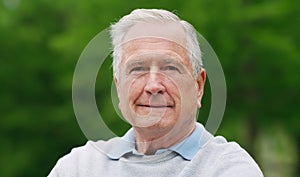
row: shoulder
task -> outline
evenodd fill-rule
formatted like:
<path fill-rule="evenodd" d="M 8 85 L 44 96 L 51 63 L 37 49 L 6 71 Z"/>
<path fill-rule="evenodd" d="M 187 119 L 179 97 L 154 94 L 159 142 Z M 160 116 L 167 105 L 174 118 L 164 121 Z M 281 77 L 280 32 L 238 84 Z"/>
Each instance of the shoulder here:
<path fill-rule="evenodd" d="M 78 147 L 73 148 L 70 153 L 60 158 L 58 162 L 63 161 L 71 161 L 80 159 L 82 160 L 88 158 L 97 156 L 101 156 L 105 154 L 102 149 L 106 147 L 108 143 L 105 141 L 101 141 L 103 140 L 95 142 L 93 141 L 87 141 L 87 143 L 85 145 Z"/>
<path fill-rule="evenodd" d="M 108 159 L 107 155 L 106 150 L 111 149 L 111 146 L 115 143 L 112 143 L 118 139 L 119 138 L 114 138 L 108 141 L 102 141 L 102 140 L 94 142 L 95 141 L 88 141 L 85 145 L 78 147 L 72 149 L 70 153 L 66 155 L 59 159 L 49 175 L 49 177 L 68 176 L 78 176 L 82 173 L 82 169 L 88 170 L 92 173 L 92 169 L 95 169 L 95 166 L 107 161 Z"/>
<path fill-rule="evenodd" d="M 210 176 L 230 176 L 230 177 L 234 176 L 259 177 L 263 175 L 259 167 L 252 157 L 236 142 L 228 142 L 224 137 L 220 136 L 216 136 L 211 138 L 199 151 L 196 157 L 196 159 L 207 165 L 207 169 L 209 172 Z"/>

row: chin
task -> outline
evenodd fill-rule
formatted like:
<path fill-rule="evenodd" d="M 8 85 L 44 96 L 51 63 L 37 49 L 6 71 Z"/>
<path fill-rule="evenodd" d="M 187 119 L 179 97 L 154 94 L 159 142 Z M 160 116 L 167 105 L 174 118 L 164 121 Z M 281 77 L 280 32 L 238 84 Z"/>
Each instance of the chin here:
<path fill-rule="evenodd" d="M 175 121 L 169 120 L 163 118 L 163 119 L 160 120 L 160 121 L 153 124 L 147 127 L 143 127 L 150 130 L 163 131 L 168 131 L 172 129 L 175 125 Z"/>

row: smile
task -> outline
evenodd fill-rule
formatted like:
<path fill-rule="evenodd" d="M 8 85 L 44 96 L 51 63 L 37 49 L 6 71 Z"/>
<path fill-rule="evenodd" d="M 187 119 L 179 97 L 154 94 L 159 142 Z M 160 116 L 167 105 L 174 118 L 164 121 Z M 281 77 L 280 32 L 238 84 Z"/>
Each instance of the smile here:
<path fill-rule="evenodd" d="M 156 108 L 173 108 L 173 106 L 167 105 L 145 105 L 139 104 L 136 106 L 143 107 Z"/>

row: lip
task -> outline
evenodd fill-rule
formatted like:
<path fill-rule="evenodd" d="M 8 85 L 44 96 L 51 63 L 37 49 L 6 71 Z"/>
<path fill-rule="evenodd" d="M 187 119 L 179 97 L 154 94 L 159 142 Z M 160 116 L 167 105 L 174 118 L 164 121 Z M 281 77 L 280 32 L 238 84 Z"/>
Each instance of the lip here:
<path fill-rule="evenodd" d="M 137 104 L 138 107 L 155 108 L 171 108 L 175 107 L 171 105 L 150 105 L 144 104 L 146 105 L 142 104 Z"/>

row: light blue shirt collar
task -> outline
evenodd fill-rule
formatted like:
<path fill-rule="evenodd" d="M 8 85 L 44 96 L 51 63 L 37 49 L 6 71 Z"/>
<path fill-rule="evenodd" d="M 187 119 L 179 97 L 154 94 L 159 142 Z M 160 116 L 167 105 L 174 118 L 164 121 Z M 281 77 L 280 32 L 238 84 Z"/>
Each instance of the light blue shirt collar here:
<path fill-rule="evenodd" d="M 164 152 L 168 150 L 174 151 L 187 160 L 191 160 L 194 156 L 204 144 L 205 142 L 201 141 L 201 137 L 203 136 L 205 129 L 202 124 L 198 123 L 197 122 L 196 127 L 192 133 L 186 138 L 178 144 L 174 145 L 167 149 L 160 149 L 155 153 L 158 154 Z M 114 147 L 118 147 L 108 153 L 109 154 L 107 154 L 109 158 L 114 159 L 116 160 L 120 158 L 125 154 L 131 152 L 134 154 L 139 155 L 144 155 L 142 154 L 137 152 L 135 148 L 135 137 L 134 133 L 133 128 L 129 129 L 126 134 L 116 143 Z"/>

